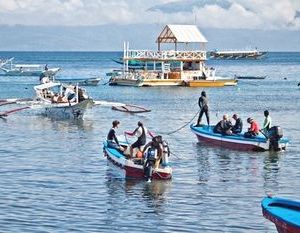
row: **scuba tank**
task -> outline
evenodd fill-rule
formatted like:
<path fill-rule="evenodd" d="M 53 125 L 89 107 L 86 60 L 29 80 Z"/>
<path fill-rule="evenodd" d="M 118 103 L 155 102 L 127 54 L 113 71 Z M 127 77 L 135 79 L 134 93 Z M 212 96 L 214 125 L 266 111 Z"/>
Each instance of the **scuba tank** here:
<path fill-rule="evenodd" d="M 162 161 L 162 166 L 168 166 L 169 161 L 170 151 L 168 144 L 166 140 L 163 140 L 162 143 L 163 148 Z"/>

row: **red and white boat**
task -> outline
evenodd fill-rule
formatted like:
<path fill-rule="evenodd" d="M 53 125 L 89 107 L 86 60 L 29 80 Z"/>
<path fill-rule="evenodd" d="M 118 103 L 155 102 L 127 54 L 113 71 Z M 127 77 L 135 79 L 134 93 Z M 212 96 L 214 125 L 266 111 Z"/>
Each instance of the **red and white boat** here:
<path fill-rule="evenodd" d="M 118 173 L 118 177 L 125 178 L 130 178 L 145 179 L 144 166 L 143 159 L 128 159 L 124 154 L 124 153 L 116 149 L 108 147 L 107 141 L 105 141 L 103 148 L 104 154 L 107 158 L 109 166 L 114 169 L 114 171 Z M 172 169 L 169 164 L 170 163 L 165 164 L 161 163 L 158 168 L 153 168 L 152 176 L 151 179 L 162 180 L 168 180 L 172 178 Z M 123 147 L 127 147 L 130 145 L 124 142 L 119 142 Z"/>

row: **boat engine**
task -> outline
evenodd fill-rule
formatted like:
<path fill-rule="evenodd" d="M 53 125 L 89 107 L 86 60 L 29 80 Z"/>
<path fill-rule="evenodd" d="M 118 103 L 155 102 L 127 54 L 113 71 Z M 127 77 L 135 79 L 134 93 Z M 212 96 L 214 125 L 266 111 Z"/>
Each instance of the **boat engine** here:
<path fill-rule="evenodd" d="M 279 144 L 280 139 L 283 137 L 283 131 L 281 127 L 279 126 L 272 126 L 268 132 L 269 142 L 269 148 L 270 150 L 279 151 L 281 150 L 281 148 Z"/>

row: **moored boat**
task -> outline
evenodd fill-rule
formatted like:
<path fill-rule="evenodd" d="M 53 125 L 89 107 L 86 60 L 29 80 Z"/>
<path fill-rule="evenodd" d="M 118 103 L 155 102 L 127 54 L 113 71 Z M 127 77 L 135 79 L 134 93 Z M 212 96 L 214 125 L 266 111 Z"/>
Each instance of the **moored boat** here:
<path fill-rule="evenodd" d="M 99 83 L 101 79 L 99 78 L 55 78 L 56 81 L 64 83 L 73 84 L 77 84 L 81 86 L 97 86 Z"/>
<path fill-rule="evenodd" d="M 226 148 L 244 151 L 264 151 L 272 149 L 277 150 L 285 150 L 288 144 L 288 139 L 280 137 L 276 137 L 274 136 L 274 141 L 272 137 L 266 138 L 266 136 L 261 133 L 255 137 L 251 138 L 245 138 L 243 133 L 239 134 L 231 135 L 224 135 L 213 132 L 214 126 L 210 126 L 204 125 L 198 126 L 190 125 L 191 131 L 197 135 L 198 141 L 207 144 L 215 146 L 225 147 Z"/>
<path fill-rule="evenodd" d="M 235 75 L 235 78 L 238 79 L 250 79 L 259 80 L 264 79 L 268 76 L 250 76 L 252 75 L 244 76 L 239 76 Z"/>
<path fill-rule="evenodd" d="M 114 148 L 109 147 L 107 141 L 105 141 L 103 147 L 103 151 L 108 161 L 108 165 L 115 170 L 116 173 L 123 178 L 145 179 L 146 176 L 144 166 L 144 159 L 136 158 L 129 159 L 124 153 Z M 161 163 L 158 168 L 153 168 L 152 170 L 151 179 L 162 180 L 168 180 L 172 178 L 172 169 L 169 163 L 165 164 Z M 122 142 L 119 140 L 120 144 L 124 147 L 129 147 L 129 144 L 126 142 Z"/>
<path fill-rule="evenodd" d="M 281 233 L 300 233 L 300 201 L 297 201 L 283 198 L 271 197 L 267 197 L 263 199 L 261 203 L 263 216 L 274 223 L 276 226 L 278 232 Z"/>
<path fill-rule="evenodd" d="M 233 50 L 219 51 L 217 50 L 210 52 L 210 58 L 217 59 L 258 59 L 263 57 L 266 53 L 267 52 L 261 52 L 256 49 L 254 50 Z"/>
<path fill-rule="evenodd" d="M 166 25 L 158 37 L 156 41 L 158 44 L 158 51 L 142 50 L 129 50 L 129 44 L 124 42 L 123 62 L 117 62 L 123 64 L 123 70 L 122 74 L 114 76 L 110 81 L 110 85 L 143 86 L 191 86 L 196 87 L 235 86 L 238 82 L 235 80 L 217 76 L 215 76 L 215 68 L 209 68 L 205 65 L 206 57 L 205 45 L 207 41 L 206 39 L 198 29 L 196 25 Z M 176 49 L 172 50 L 161 50 L 161 44 L 165 43 L 174 43 Z M 190 50 L 188 46 L 190 43 L 199 45 L 199 49 L 195 50 Z M 179 50 L 178 50 L 177 46 L 181 44 L 187 47 Z M 136 68 L 131 68 L 131 64 L 137 64 Z"/>
<path fill-rule="evenodd" d="M 43 74 L 46 76 L 53 76 L 61 69 L 59 68 L 48 68 L 47 65 L 33 64 L 13 64 L 13 59 L 15 58 L 11 58 L 1 63 L 0 68 L 4 73 L 3 75 L 8 76 L 39 76 Z"/>

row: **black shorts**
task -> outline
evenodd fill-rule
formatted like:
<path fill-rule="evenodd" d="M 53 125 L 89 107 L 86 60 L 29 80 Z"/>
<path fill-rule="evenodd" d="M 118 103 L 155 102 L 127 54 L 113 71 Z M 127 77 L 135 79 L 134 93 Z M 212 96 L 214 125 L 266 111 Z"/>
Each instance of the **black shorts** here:
<path fill-rule="evenodd" d="M 146 144 L 141 142 L 141 141 L 138 140 L 131 145 L 131 146 L 133 149 L 136 148 L 140 148 L 140 147 L 145 145 Z"/>

